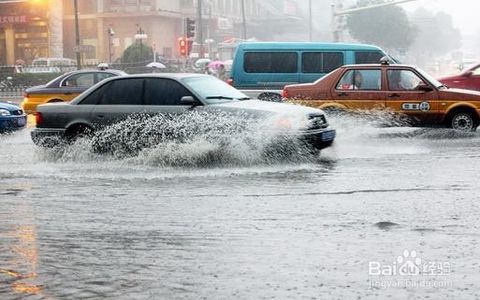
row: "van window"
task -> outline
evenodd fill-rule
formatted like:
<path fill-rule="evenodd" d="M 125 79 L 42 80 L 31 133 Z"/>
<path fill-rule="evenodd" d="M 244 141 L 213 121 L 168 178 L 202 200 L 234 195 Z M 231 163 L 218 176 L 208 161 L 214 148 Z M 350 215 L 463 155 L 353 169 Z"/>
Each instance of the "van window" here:
<path fill-rule="evenodd" d="M 358 64 L 376 64 L 380 63 L 380 59 L 385 56 L 385 54 L 381 52 L 377 51 L 362 51 L 360 52 L 355 52 L 355 63 Z"/>
<path fill-rule="evenodd" d="M 302 73 L 328 73 L 339 67 L 343 65 L 344 58 L 342 52 L 303 52 L 302 55 Z"/>
<path fill-rule="evenodd" d="M 244 68 L 245 72 L 250 73 L 296 73 L 298 68 L 297 67 L 297 53 L 293 52 L 249 52 L 244 54 Z"/>

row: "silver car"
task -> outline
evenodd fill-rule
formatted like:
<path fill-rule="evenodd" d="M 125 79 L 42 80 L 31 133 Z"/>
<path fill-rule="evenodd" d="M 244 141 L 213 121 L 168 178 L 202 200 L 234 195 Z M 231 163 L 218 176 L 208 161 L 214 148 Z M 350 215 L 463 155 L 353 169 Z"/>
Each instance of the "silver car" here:
<path fill-rule="evenodd" d="M 39 106 L 36 115 L 36 127 L 31 133 L 34 143 L 40 146 L 49 146 L 56 145 L 58 140 L 69 141 L 75 140 L 79 135 L 98 133 L 102 130 L 119 122 L 124 122 L 133 115 L 167 115 L 172 118 L 189 116 L 193 112 L 200 112 L 204 114 L 217 114 L 221 112 L 225 114 L 248 116 L 265 123 L 257 130 L 266 131 L 277 131 L 301 141 L 315 149 L 322 149 L 331 145 L 335 138 L 335 130 L 330 127 L 323 111 L 308 107 L 284 103 L 276 103 L 250 99 L 241 92 L 217 78 L 208 75 L 196 74 L 144 74 L 113 77 L 100 82 L 83 93 L 69 103 L 56 103 Z"/>

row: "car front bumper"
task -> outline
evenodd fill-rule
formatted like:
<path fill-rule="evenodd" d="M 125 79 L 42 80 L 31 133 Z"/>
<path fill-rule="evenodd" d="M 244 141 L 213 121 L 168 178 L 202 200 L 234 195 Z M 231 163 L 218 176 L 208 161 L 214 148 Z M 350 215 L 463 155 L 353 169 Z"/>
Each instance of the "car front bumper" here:
<path fill-rule="evenodd" d="M 320 150 L 328 147 L 332 145 L 336 137 L 336 133 L 335 129 L 329 127 L 322 129 L 311 130 L 300 132 L 299 139 L 308 145 L 316 149 Z"/>
<path fill-rule="evenodd" d="M 48 147 L 52 147 L 61 144 L 65 139 L 65 129 L 47 128 L 34 128 L 31 132 L 31 136 L 32 140 L 37 146 Z"/>
<path fill-rule="evenodd" d="M 27 118 L 26 114 L 22 114 L 24 115 L 18 115 L 4 116 L 0 117 L 0 131 L 18 130 L 21 129 L 25 128 L 27 123 Z"/>

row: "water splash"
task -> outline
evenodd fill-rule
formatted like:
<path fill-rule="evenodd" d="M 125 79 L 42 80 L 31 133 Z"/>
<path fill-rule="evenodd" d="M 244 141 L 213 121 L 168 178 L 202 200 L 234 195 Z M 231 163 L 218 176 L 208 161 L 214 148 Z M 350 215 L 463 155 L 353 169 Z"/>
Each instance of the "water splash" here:
<path fill-rule="evenodd" d="M 40 156 L 43 160 L 52 161 L 102 161 L 109 160 L 142 165 L 192 167 L 205 167 L 268 164 L 273 164 L 281 162 L 308 162 L 317 159 L 310 148 L 291 135 L 286 135 L 278 130 L 273 130 L 274 118 L 261 119 L 245 113 L 193 111 L 176 116 L 161 114 L 151 116 L 143 114 L 132 115 L 125 120 L 99 130 L 92 137 L 78 139 L 74 144 L 61 146 L 42 150 Z"/>

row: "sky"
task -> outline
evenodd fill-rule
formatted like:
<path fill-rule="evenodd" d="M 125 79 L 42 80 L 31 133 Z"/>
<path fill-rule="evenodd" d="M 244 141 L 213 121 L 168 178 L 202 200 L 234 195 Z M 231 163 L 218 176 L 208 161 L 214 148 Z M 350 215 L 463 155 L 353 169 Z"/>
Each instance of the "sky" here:
<path fill-rule="evenodd" d="M 454 25 L 456 27 L 465 35 L 477 33 L 480 29 L 480 20 L 479 16 L 480 6 L 480 1 L 476 0 L 416 0 L 418 1 L 402 4 L 402 6 L 407 10 L 412 11 L 419 7 L 423 7 L 435 11 L 443 11 L 451 15 L 453 19 Z"/>

